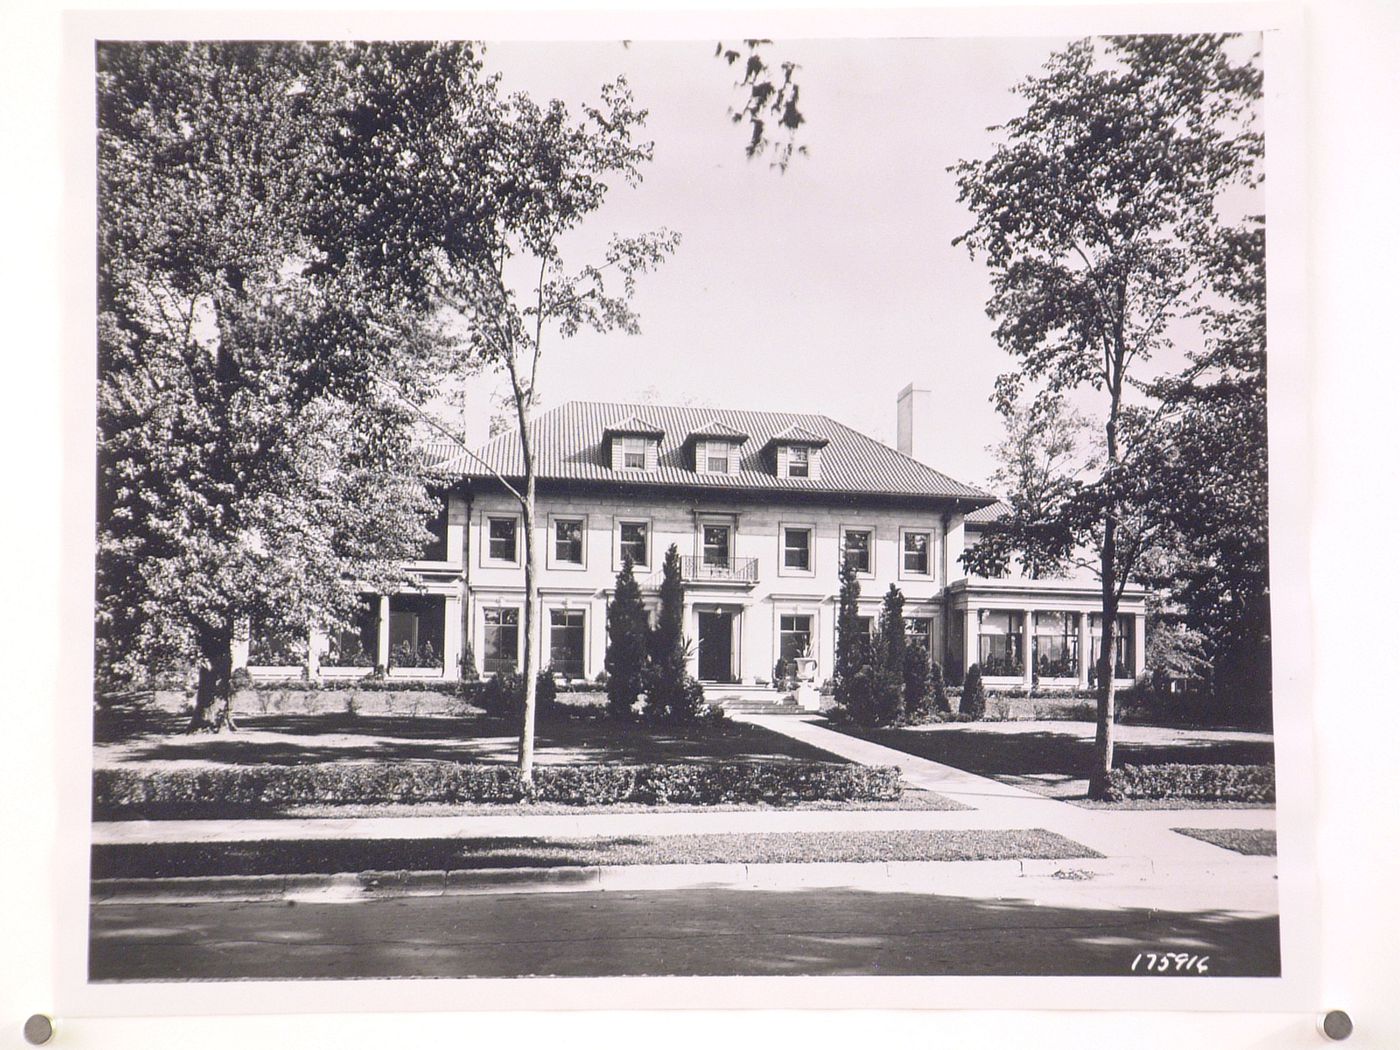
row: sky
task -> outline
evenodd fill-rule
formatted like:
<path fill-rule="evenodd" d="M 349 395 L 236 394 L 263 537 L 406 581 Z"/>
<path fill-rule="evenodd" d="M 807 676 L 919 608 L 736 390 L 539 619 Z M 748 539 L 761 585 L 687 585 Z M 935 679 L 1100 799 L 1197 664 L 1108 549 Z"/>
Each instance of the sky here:
<path fill-rule="evenodd" d="M 971 225 L 949 166 L 989 154 L 997 139 L 989 128 L 1017 114 L 1023 104 L 1009 89 L 1037 71 L 1065 39 L 903 39 L 899 40 L 788 40 L 765 49 L 770 63 L 797 61 L 806 156 L 796 156 L 785 173 L 743 155 L 748 129 L 729 120 L 728 109 L 740 101 L 733 70 L 715 56 L 713 42 L 488 43 L 486 67 L 502 74 L 505 88 L 577 104 L 595 98 L 602 83 L 622 73 L 649 114 L 645 133 L 656 146 L 639 188 L 617 187 L 571 243 L 573 265 L 583 262 L 612 236 L 666 227 L 682 235 L 679 251 L 658 271 L 643 278 L 634 302 L 643 328 L 639 335 L 587 333 L 546 343 L 540 387 L 542 411 L 574 398 L 823 413 L 893 446 L 896 394 L 909 383 L 931 390 L 935 440 L 928 464 L 966 483 L 986 483 L 1002 425 L 989 400 L 995 377 L 1012 363 L 990 335 L 988 270 L 951 242 Z M 487 437 L 491 395 L 508 389 L 501 378 L 471 379 L 462 423 L 472 444 Z"/>

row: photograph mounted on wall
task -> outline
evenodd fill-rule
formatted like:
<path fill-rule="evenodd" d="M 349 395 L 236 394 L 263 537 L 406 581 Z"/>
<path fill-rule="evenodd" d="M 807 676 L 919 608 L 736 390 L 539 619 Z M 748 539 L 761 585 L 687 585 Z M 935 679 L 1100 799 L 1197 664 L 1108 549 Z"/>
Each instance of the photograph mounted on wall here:
<path fill-rule="evenodd" d="M 417 978 L 886 977 L 1279 978 L 1283 972 L 1277 847 L 1266 351 L 1263 32 L 1112 36 L 562 41 L 98 40 L 96 45 L 97 489 L 91 859 L 85 978 L 96 984 Z"/>

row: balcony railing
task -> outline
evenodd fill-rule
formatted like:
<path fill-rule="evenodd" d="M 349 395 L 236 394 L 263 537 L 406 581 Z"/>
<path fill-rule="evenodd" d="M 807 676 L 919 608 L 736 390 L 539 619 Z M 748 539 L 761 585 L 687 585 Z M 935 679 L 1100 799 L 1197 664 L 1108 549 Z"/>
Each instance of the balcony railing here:
<path fill-rule="evenodd" d="M 688 582 L 718 582 L 752 584 L 757 582 L 757 559 L 750 557 L 734 557 L 723 559 L 712 556 L 682 556 L 682 578 Z"/>

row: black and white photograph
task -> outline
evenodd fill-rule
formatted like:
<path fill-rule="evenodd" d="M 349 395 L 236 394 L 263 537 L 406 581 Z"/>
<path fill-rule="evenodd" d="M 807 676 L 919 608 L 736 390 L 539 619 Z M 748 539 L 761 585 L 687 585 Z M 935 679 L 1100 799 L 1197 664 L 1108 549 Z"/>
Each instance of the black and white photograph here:
<path fill-rule="evenodd" d="M 95 642 L 88 978 L 91 982 L 697 976 L 1137 976 L 1144 980 L 1281 976 L 1270 605 L 1264 32 L 1076 37 L 538 42 L 443 40 L 98 40 L 94 52 L 97 213 Z"/>
<path fill-rule="evenodd" d="M 822 11 L 58 12 L 28 78 L 56 110 L 4 107 L 15 167 L 53 185 L 17 211 L 8 284 L 32 289 L 23 261 L 61 278 L 17 314 L 8 447 L 15 463 L 5 762 L 5 1032 L 32 1045 L 374 1045 L 443 1039 L 577 1045 L 1140 1045 L 1387 1045 L 1371 985 L 1395 965 L 1338 946 L 1381 936 L 1387 912 L 1346 880 L 1384 882 L 1395 825 L 1374 756 L 1397 722 L 1388 712 L 1384 463 L 1337 456 L 1347 390 L 1388 388 L 1377 359 L 1387 307 L 1375 296 L 1386 215 L 1353 196 L 1382 176 L 1387 123 L 1364 0 L 1339 5 L 1230 4 Z M 1353 122 L 1336 120 L 1340 58 Z M 59 341 L 29 333 L 53 307 Z M 52 356 L 60 384 L 31 380 Z"/>

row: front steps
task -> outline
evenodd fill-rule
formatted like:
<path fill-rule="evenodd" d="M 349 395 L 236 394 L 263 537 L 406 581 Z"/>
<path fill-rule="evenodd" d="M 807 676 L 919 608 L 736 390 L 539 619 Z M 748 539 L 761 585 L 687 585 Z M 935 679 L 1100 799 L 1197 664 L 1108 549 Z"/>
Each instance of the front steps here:
<path fill-rule="evenodd" d="M 763 687 L 712 683 L 703 685 L 707 704 L 721 707 L 727 714 L 796 715 L 803 713 L 794 695 L 781 692 L 770 687 Z"/>

